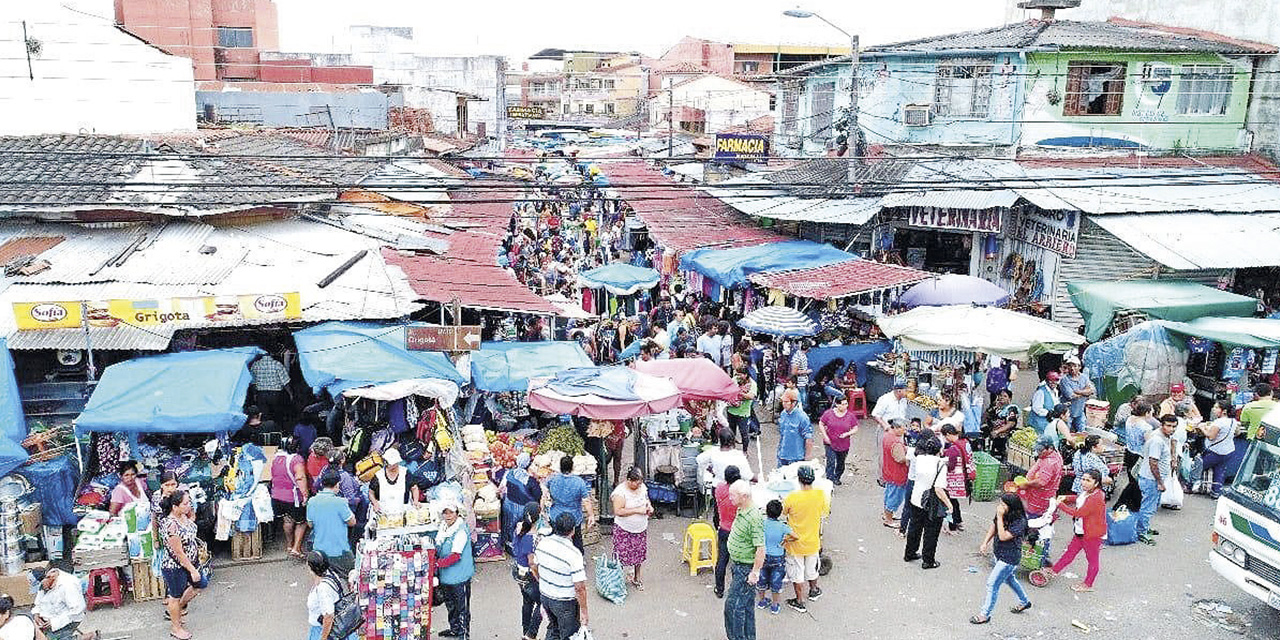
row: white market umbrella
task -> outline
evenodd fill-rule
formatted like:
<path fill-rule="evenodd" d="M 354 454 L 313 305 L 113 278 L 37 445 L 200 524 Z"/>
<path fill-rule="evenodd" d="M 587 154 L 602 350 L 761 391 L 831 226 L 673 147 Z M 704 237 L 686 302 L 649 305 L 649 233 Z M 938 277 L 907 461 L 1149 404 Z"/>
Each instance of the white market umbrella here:
<path fill-rule="evenodd" d="M 815 323 L 806 316 L 798 311 L 784 306 L 768 306 L 753 311 L 738 321 L 738 325 L 749 332 L 766 334 L 785 337 L 800 337 L 816 335 L 818 329 Z"/>

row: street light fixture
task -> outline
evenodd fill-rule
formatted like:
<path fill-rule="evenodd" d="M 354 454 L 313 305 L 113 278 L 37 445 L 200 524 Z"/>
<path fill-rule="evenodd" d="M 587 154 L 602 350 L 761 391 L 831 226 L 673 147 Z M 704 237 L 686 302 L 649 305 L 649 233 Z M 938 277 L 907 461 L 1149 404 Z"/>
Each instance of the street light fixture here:
<path fill-rule="evenodd" d="M 817 13 L 796 8 L 782 11 L 783 16 L 802 19 L 809 18 L 816 18 L 849 38 L 851 43 L 851 70 L 849 115 L 848 122 L 850 132 L 853 136 L 853 162 L 850 166 L 850 174 L 851 182 L 854 177 L 853 163 L 862 164 L 865 153 L 865 145 L 863 135 L 858 123 L 858 78 L 857 73 L 859 62 L 859 36 L 851 33 L 826 19 Z"/>

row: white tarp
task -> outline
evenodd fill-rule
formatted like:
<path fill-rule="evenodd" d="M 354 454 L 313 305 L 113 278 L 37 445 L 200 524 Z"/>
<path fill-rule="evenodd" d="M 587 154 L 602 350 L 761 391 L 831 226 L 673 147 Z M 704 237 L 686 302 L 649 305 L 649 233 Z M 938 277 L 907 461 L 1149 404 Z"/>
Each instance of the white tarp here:
<path fill-rule="evenodd" d="M 457 399 L 459 392 L 458 386 L 450 380 L 433 379 L 411 379 L 376 385 L 349 389 L 343 392 L 344 396 L 370 399 L 380 401 L 394 401 L 413 395 L 417 395 L 436 399 L 443 408 L 451 407 Z"/>
<path fill-rule="evenodd" d="M 896 315 L 882 317 L 876 320 L 886 336 L 899 340 L 903 348 L 910 351 L 931 351 L 952 349 L 985 353 L 1015 360 L 1024 360 L 1044 352 L 1063 353 L 1085 342 L 1082 336 L 1054 322 L 999 308 L 957 305 L 938 307 L 921 307 Z"/>

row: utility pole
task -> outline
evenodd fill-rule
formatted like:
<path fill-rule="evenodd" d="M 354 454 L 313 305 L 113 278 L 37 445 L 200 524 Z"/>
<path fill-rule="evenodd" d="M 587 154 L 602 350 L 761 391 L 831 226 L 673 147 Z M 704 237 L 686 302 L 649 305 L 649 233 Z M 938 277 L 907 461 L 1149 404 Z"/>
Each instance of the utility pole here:
<path fill-rule="evenodd" d="M 783 11 L 784 16 L 796 18 L 816 18 L 850 38 L 851 45 L 850 58 L 851 75 L 850 84 L 850 104 L 848 117 L 846 123 L 848 130 L 845 137 L 852 136 L 852 140 L 847 140 L 852 148 L 852 156 L 849 163 L 848 176 L 848 182 L 855 183 L 857 176 L 857 168 L 864 163 L 865 149 L 865 139 L 858 123 L 858 70 L 860 57 L 859 52 L 859 36 L 851 33 L 834 24 L 815 12 L 797 9 Z"/>
<path fill-rule="evenodd" d="M 671 78 L 664 79 L 668 84 L 668 158 L 673 157 L 673 139 L 674 117 L 673 96 L 674 98 L 674 85 Z"/>

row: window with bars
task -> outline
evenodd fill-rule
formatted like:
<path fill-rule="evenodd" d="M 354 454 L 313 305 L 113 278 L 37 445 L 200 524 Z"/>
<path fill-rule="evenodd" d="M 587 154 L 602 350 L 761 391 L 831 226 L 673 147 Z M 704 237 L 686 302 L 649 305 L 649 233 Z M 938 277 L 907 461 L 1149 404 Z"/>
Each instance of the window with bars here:
<path fill-rule="evenodd" d="M 254 46 L 253 37 L 253 31 L 251 27 L 218 27 L 218 39 L 220 47 L 229 48 L 251 48 Z"/>
<path fill-rule="evenodd" d="M 1112 116 L 1121 115 L 1126 81 L 1127 63 L 1079 62 L 1070 62 L 1068 66 L 1067 87 L 1064 103 L 1064 116 Z"/>
<path fill-rule="evenodd" d="M 810 138 L 814 140 L 826 140 L 833 137 L 832 127 L 834 116 L 834 96 L 836 88 L 836 82 L 815 83 L 811 101 L 811 121 L 812 125 Z"/>
<path fill-rule="evenodd" d="M 1183 65 L 1181 70 L 1177 103 L 1177 113 L 1188 115 L 1222 115 L 1226 113 L 1232 90 L 1233 68 L 1229 65 Z"/>
<path fill-rule="evenodd" d="M 988 116 L 992 89 L 991 80 L 992 64 L 978 62 L 956 62 L 943 64 L 938 67 L 935 86 L 934 111 L 937 116 L 965 118 L 984 118 Z"/>
<path fill-rule="evenodd" d="M 800 84 L 795 82 L 787 82 L 781 86 L 782 98 L 781 131 L 785 134 L 792 134 L 796 132 L 801 88 Z"/>

